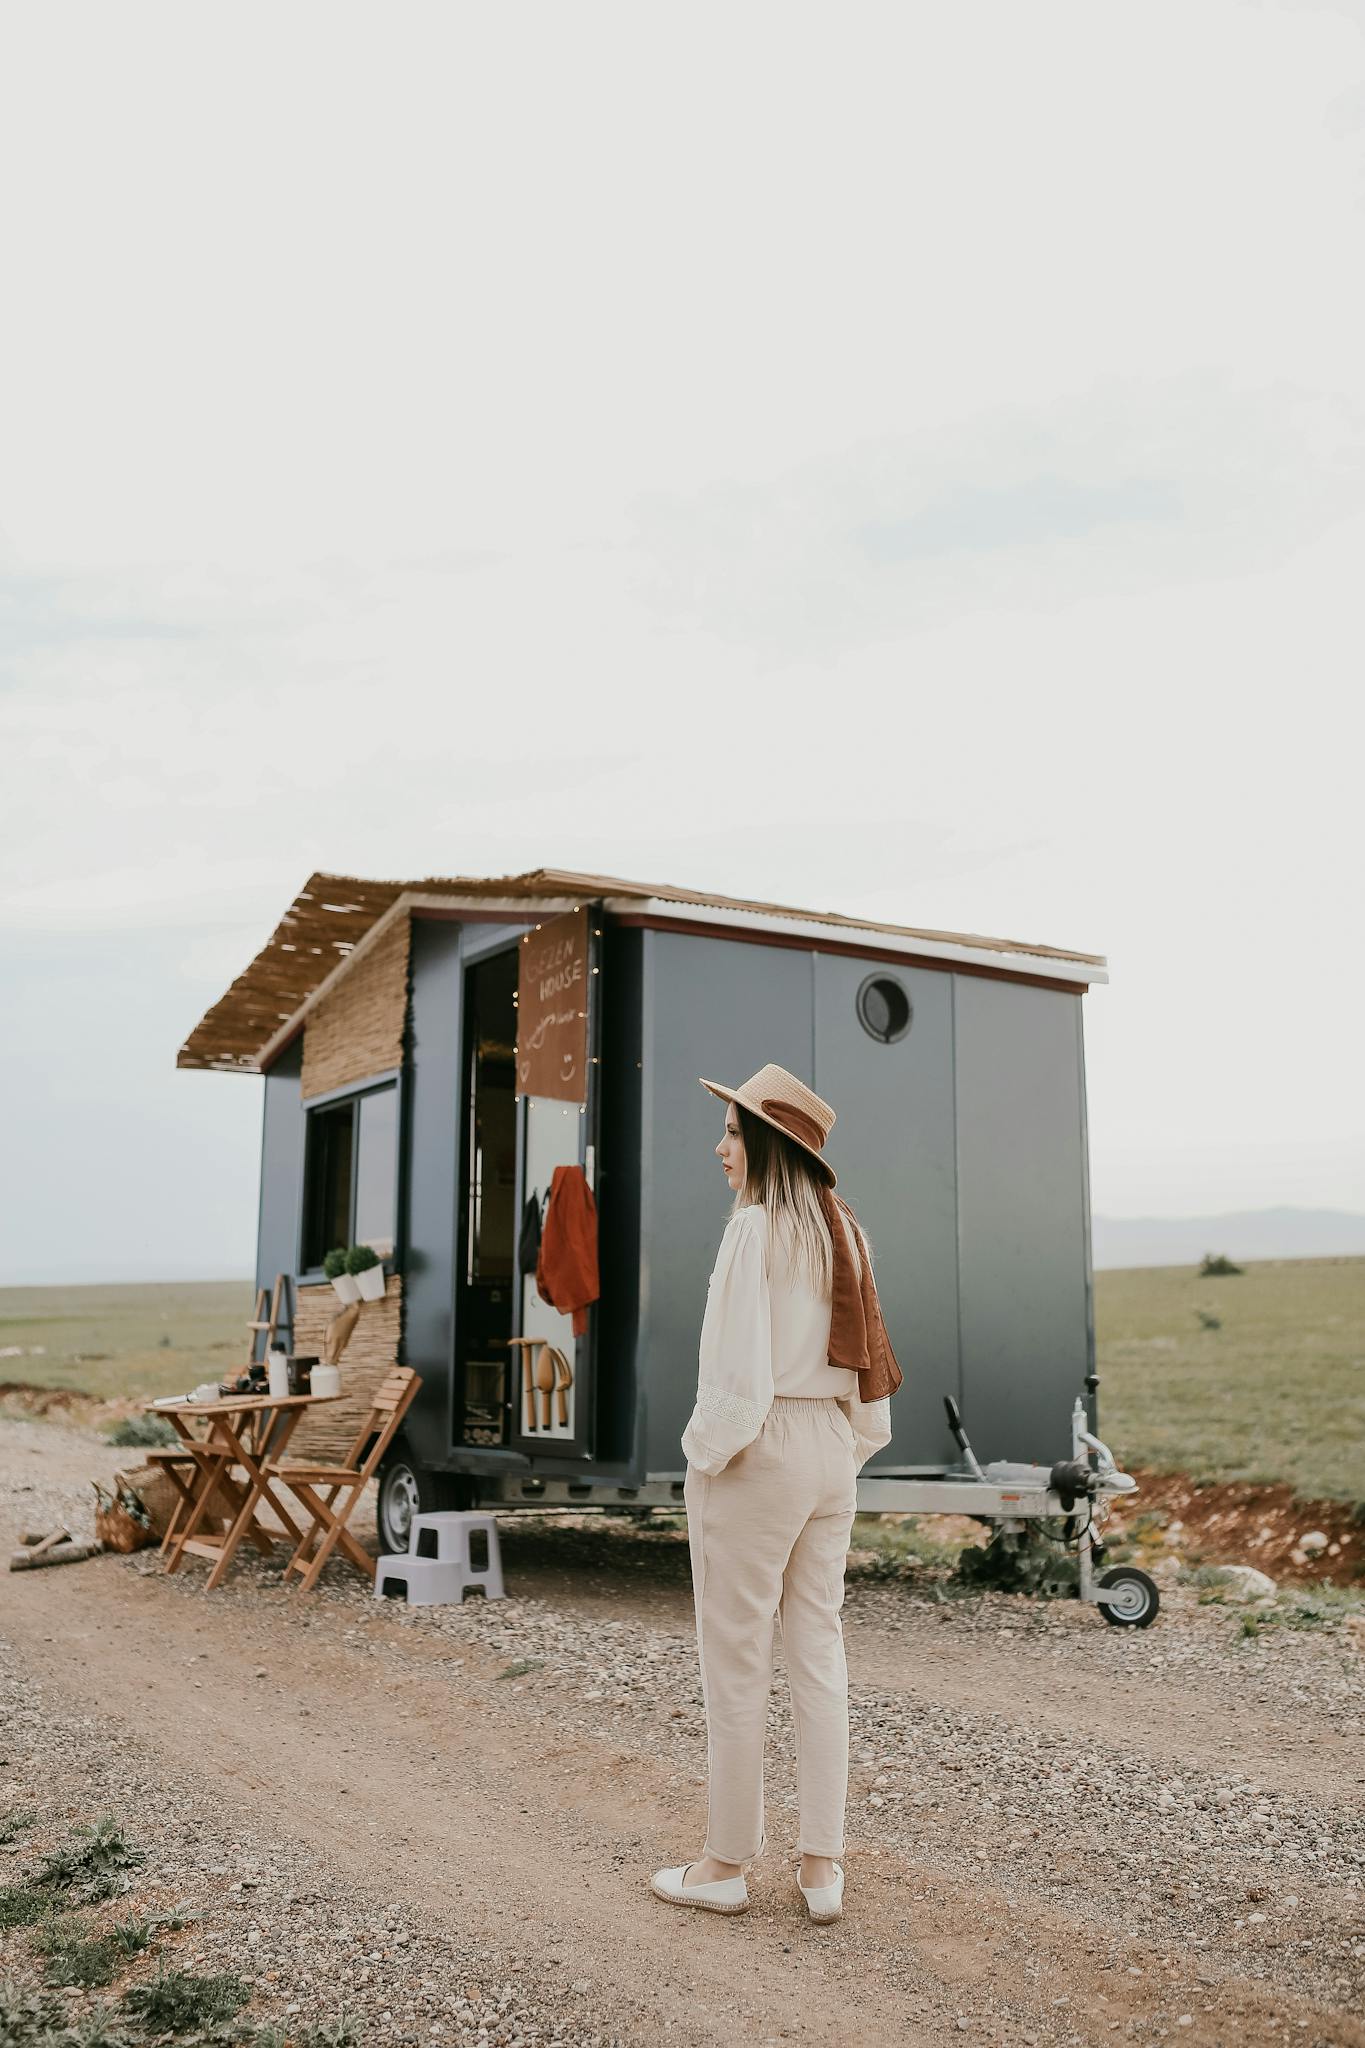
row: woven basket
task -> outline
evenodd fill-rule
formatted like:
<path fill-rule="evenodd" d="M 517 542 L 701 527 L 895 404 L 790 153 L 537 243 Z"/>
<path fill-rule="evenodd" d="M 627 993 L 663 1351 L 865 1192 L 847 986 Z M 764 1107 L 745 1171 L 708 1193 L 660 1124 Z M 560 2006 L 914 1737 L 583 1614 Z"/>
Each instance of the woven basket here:
<path fill-rule="evenodd" d="M 160 1541 L 165 1534 L 181 1498 L 176 1486 L 164 1469 L 154 1464 L 147 1464 L 126 1475 L 119 1475 L 140 1500 L 148 1515 L 154 1540 Z"/>
<path fill-rule="evenodd" d="M 91 1481 L 96 1495 L 95 1534 L 105 1548 L 127 1554 L 156 1541 L 148 1511 L 138 1494 L 130 1487 L 124 1474 L 115 1472 L 115 1490 L 112 1494 L 97 1481 Z"/>

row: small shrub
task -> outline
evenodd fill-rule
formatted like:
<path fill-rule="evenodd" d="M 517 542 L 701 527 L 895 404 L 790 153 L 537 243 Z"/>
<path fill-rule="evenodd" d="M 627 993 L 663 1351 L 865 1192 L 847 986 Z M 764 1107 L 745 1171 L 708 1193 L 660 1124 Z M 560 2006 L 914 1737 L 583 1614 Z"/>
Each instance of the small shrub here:
<path fill-rule="evenodd" d="M 347 1252 L 345 1247 L 338 1247 L 326 1252 L 323 1262 L 323 1271 L 326 1278 L 332 1280 L 341 1277 L 347 1270 Z"/>
<path fill-rule="evenodd" d="M 72 1918 L 51 1922 L 33 1939 L 36 1952 L 46 1957 L 45 1982 L 56 1988 L 90 1988 L 108 1986 L 128 1959 L 146 1949 L 153 1933 L 152 1923 L 135 1917 L 119 1923 L 102 1935 L 93 1934 L 87 1922 Z"/>
<path fill-rule="evenodd" d="M 37 1816 L 34 1812 L 27 1810 L 15 1809 L 0 1819 L 0 1845 L 8 1845 L 17 1839 L 18 1835 L 32 1825 Z"/>
<path fill-rule="evenodd" d="M 1033 1525 L 1022 1532 L 998 1531 L 985 1546 L 970 1546 L 962 1552 L 955 1574 L 958 1584 L 976 1589 L 985 1588 L 1043 1596 L 1074 1592 L 1078 1585 L 1079 1567 L 1076 1558 L 1060 1551 L 1039 1526 Z"/>
<path fill-rule="evenodd" d="M 129 2036 L 119 2029 L 114 2013 L 104 2007 L 43 2036 L 35 2048 L 133 2048 Z"/>
<path fill-rule="evenodd" d="M 63 2016 L 61 2005 L 48 1994 L 28 1992 L 9 1980 L 0 1983 L 0 2042 L 7 2048 L 44 2048 L 62 2024 Z"/>
<path fill-rule="evenodd" d="M 131 1847 L 125 1840 L 115 1818 L 110 1814 L 92 1828 L 81 1831 L 85 1838 L 46 1860 L 37 1874 L 36 1884 L 50 1889 L 77 1892 L 84 1902 L 93 1903 L 110 1896 L 119 1889 L 118 1872 L 145 1861 L 145 1852 Z"/>
<path fill-rule="evenodd" d="M 233 2019 L 251 1996 L 250 1987 L 234 1972 L 208 1977 L 178 1970 L 162 1971 L 155 1978 L 126 1990 L 121 2001 L 128 2012 L 150 2033 L 185 2033 Z"/>
<path fill-rule="evenodd" d="M 108 1433 L 108 1442 L 117 1447 L 140 1448 L 160 1447 L 176 1442 L 175 1431 L 164 1417 L 153 1415 L 136 1415 L 121 1419 Z"/>
<path fill-rule="evenodd" d="M 123 1956 L 130 1957 L 144 1951 L 148 1946 L 157 1925 L 179 1926 L 184 1924 L 177 1915 L 156 1923 L 137 1916 L 131 1916 L 127 1920 L 115 1922 L 108 1931 L 106 1938 L 114 1944 Z"/>
<path fill-rule="evenodd" d="M 311 2026 L 298 2036 L 298 2048 L 357 2048 L 359 2037 L 353 2023 L 343 2016 L 332 2025 Z"/>
<path fill-rule="evenodd" d="M 544 1659 L 519 1659 L 510 1664 L 497 1674 L 498 1679 L 514 1678 L 542 1668 Z"/>
<path fill-rule="evenodd" d="M 1327 1585 L 1310 1589 L 1287 1590 L 1281 1593 L 1276 1602 L 1277 1618 L 1290 1628 L 1304 1630 L 1337 1627 L 1347 1607 L 1340 1598 L 1339 1590 Z"/>
<path fill-rule="evenodd" d="M 378 1256 L 370 1245 L 364 1244 L 355 1244 L 350 1247 L 346 1254 L 346 1270 L 349 1274 L 354 1275 L 370 1270 L 380 1263 Z"/>
<path fill-rule="evenodd" d="M 33 1925 L 48 1917 L 53 1909 L 50 1894 L 29 1885 L 21 1884 L 0 1889 L 0 1931 Z M 0 2042 L 4 2042 L 5 2036 L 0 2029 Z"/>
<path fill-rule="evenodd" d="M 1215 1255 L 1207 1251 L 1198 1272 L 1198 1277 L 1218 1277 L 1244 1274 L 1244 1269 L 1222 1254 Z"/>
<path fill-rule="evenodd" d="M 955 1567 L 967 1544 L 960 1538 L 944 1542 L 923 1532 L 915 1518 L 894 1522 L 867 1516 L 855 1520 L 851 1548 L 859 1554 L 850 1568 L 850 1578 L 875 1582 L 902 1582 L 920 1579 L 935 1571 L 947 1572 Z"/>

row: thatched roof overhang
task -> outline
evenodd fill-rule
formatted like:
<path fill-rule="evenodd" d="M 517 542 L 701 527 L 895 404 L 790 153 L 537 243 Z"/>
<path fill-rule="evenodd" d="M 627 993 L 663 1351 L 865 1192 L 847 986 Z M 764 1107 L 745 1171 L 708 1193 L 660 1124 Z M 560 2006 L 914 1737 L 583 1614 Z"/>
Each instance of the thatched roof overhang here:
<path fill-rule="evenodd" d="M 178 1052 L 177 1067 L 261 1073 L 296 1035 L 310 1010 L 397 915 L 535 922 L 592 899 L 620 921 L 826 950 L 998 977 L 1076 993 L 1108 978 L 1104 957 L 1025 942 L 918 928 L 565 870 L 541 869 L 512 876 L 433 878 L 422 881 L 377 881 L 320 873 L 312 874 L 261 951 L 208 1011 Z"/>

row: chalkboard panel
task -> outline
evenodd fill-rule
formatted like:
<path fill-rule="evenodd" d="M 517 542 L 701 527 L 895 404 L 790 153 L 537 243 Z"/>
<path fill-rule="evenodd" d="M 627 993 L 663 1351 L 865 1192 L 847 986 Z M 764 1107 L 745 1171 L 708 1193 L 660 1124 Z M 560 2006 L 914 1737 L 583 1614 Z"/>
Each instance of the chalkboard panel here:
<path fill-rule="evenodd" d="M 579 1103 L 587 1102 L 588 910 L 586 906 L 549 921 L 523 937 L 519 952 L 516 1096 L 544 1097 Z"/>

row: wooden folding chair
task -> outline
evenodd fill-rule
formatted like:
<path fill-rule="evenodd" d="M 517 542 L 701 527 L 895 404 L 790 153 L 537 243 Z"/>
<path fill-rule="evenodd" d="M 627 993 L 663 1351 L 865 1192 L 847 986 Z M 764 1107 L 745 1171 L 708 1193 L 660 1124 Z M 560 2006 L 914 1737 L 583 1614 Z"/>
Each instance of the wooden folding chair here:
<path fill-rule="evenodd" d="M 301 1591 L 311 1590 L 334 1549 L 338 1549 L 373 1582 L 377 1566 L 345 1526 L 418 1391 L 421 1377 L 411 1368 L 394 1368 L 377 1391 L 370 1414 L 361 1427 L 343 1463 L 271 1462 L 265 1467 L 271 1479 L 279 1479 L 295 1495 L 312 1520 L 284 1571 L 301 1573 Z"/>

